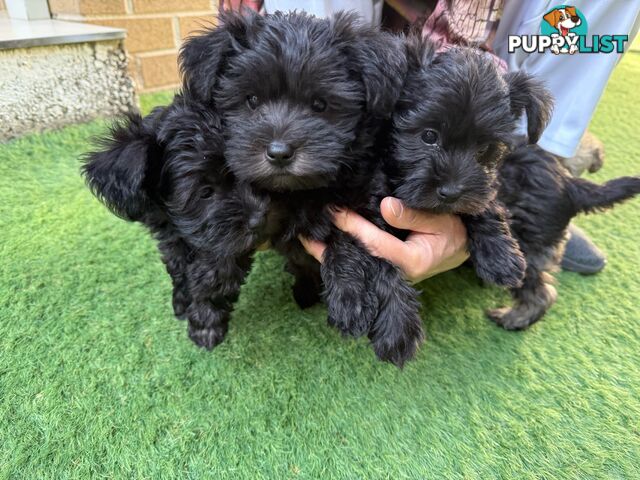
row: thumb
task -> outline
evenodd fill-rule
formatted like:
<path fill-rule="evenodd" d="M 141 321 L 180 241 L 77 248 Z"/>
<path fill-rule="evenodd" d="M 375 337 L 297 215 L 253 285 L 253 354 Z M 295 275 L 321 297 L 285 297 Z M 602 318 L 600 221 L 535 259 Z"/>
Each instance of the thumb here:
<path fill-rule="evenodd" d="M 387 223 L 394 227 L 405 230 L 409 230 L 420 231 L 420 225 L 423 219 L 423 215 L 419 215 L 418 211 L 405 206 L 400 199 L 392 197 L 387 197 L 382 200 L 380 207 L 382 216 Z"/>

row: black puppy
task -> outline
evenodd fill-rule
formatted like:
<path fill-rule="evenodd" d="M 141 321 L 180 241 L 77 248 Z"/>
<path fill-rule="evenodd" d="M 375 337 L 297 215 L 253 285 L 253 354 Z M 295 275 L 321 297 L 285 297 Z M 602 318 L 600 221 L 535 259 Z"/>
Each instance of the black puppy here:
<path fill-rule="evenodd" d="M 515 302 L 514 306 L 491 310 L 487 313 L 495 322 L 507 329 L 514 330 L 523 329 L 540 320 L 556 299 L 556 290 L 551 284 L 553 280 L 550 273 L 556 270 L 562 256 L 569 223 L 580 212 L 588 213 L 607 209 L 640 193 L 640 177 L 621 177 L 598 185 L 583 179 L 572 177 L 556 158 L 535 145 L 522 145 L 505 159 L 500 169 L 499 176 L 500 185 L 499 198 L 508 208 L 510 215 L 510 226 L 524 253 L 527 261 L 526 275 L 522 287 L 510 289 Z"/>
<path fill-rule="evenodd" d="M 501 160 L 514 144 L 518 120 L 526 110 L 530 142 L 536 142 L 550 115 L 551 97 L 541 85 L 524 73 L 502 75 L 489 57 L 467 48 L 453 48 L 437 55 L 429 41 L 411 36 L 407 38 L 409 69 L 404 89 L 393 118 L 393 136 L 391 153 L 386 168 L 394 194 L 410 207 L 428 212 L 459 214 L 467 230 L 470 258 L 479 277 L 488 282 L 503 286 L 515 287 L 521 284 L 525 271 L 525 262 L 517 242 L 511 235 L 504 208 L 496 198 L 498 187 L 496 177 Z"/>
<path fill-rule="evenodd" d="M 177 316 L 187 315 L 191 340 L 209 349 L 224 339 L 231 310 L 250 265 L 255 247 L 266 240 L 287 257 L 287 268 L 295 277 L 293 296 L 302 308 L 319 301 L 323 282 L 330 322 L 353 336 L 369 333 L 378 357 L 400 364 L 413 354 L 422 334 L 416 294 L 393 265 L 370 255 L 359 242 L 333 227 L 329 204 L 353 209 L 370 218 L 378 217 L 379 198 L 385 193 L 375 142 L 386 117 L 390 117 L 402 86 L 407 64 L 400 39 L 359 23 L 351 15 L 339 14 L 328 20 L 297 13 L 261 16 L 222 13 L 219 26 L 187 41 L 180 55 L 185 88 L 171 105 L 142 119 L 136 115 L 114 129 L 101 150 L 90 155 L 83 171 L 91 188 L 114 212 L 147 225 L 158 239 L 163 258 L 174 283 L 174 308 Z M 297 238 L 300 234 L 328 244 L 322 267 L 304 251 Z"/>
<path fill-rule="evenodd" d="M 471 258 L 480 276 L 487 279 L 485 266 L 498 258 L 498 268 L 508 265 L 499 259 L 512 249 L 512 234 L 523 254 L 527 265 L 522 285 L 510 287 L 515 303 L 514 307 L 491 310 L 487 314 L 506 329 L 522 329 L 540 319 L 557 297 L 549 273 L 557 267 L 570 221 L 578 213 L 604 209 L 640 193 L 640 177 L 624 177 L 610 181 L 601 186 L 570 176 L 554 157 L 535 145 L 526 145 L 525 139 L 516 133 L 516 122 L 524 110 L 527 114 L 529 143 L 538 141 L 550 115 L 551 103 L 550 96 L 539 82 L 521 72 L 501 75 L 489 57 L 469 49 L 456 48 L 437 55 L 426 41 L 410 37 L 407 41 L 410 64 L 406 85 L 393 120 L 394 128 L 391 161 L 386 165 L 396 196 L 411 207 L 428 211 L 459 213 L 468 230 Z"/>

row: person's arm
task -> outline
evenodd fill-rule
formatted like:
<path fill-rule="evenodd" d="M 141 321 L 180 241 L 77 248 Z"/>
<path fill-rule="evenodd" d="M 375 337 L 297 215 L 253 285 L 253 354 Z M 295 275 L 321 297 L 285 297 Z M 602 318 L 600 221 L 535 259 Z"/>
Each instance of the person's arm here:
<path fill-rule="evenodd" d="M 410 235 L 403 241 L 384 231 L 353 211 L 347 210 L 338 211 L 334 217 L 334 223 L 341 230 L 356 238 L 374 255 L 385 259 L 399 267 L 410 281 L 417 282 L 461 265 L 469 256 L 466 250 L 467 234 L 464 226 L 458 216 L 429 214 L 405 207 L 399 199 L 388 197 L 381 202 L 381 213 L 386 222 L 397 228 L 411 231 Z M 300 238 L 307 252 L 321 262 L 326 246 L 321 242 L 304 238 Z"/>

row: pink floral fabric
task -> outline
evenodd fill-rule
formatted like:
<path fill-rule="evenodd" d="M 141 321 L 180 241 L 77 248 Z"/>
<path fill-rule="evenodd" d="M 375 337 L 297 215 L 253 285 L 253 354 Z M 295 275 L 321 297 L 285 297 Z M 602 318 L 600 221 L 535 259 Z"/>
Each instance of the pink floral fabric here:
<path fill-rule="evenodd" d="M 256 11 L 260 11 L 264 0 L 220 0 L 220 10 L 227 10 L 240 11 L 242 7 L 251 9 Z"/>
<path fill-rule="evenodd" d="M 493 54 L 492 45 L 502 12 L 504 0 L 439 0 L 431 14 L 427 17 L 421 33 L 438 44 L 441 51 L 455 45 L 473 46 L 485 51 L 492 56 L 498 67 L 505 71 L 508 69 L 506 63 Z M 424 17 L 429 2 L 414 0 L 388 0 L 388 4 L 409 22 L 413 23 Z"/>

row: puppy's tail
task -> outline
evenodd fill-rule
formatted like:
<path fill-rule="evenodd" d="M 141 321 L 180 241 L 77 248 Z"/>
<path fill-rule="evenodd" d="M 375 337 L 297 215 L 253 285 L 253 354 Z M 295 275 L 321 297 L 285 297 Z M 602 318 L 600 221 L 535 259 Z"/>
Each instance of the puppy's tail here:
<path fill-rule="evenodd" d="M 627 176 L 614 179 L 600 185 L 591 182 L 580 178 L 571 178 L 568 189 L 569 195 L 577 213 L 581 212 L 590 213 L 604 210 L 612 207 L 616 204 L 629 199 L 640 193 L 640 176 Z"/>

